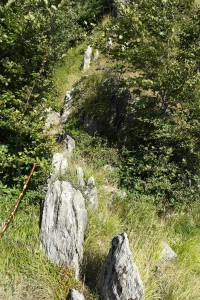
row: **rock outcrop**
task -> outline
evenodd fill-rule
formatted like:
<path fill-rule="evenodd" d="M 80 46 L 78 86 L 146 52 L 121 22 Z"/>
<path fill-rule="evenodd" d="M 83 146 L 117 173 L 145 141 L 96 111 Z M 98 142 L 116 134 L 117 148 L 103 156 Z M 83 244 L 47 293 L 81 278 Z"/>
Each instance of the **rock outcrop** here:
<path fill-rule="evenodd" d="M 77 167 L 76 170 L 77 178 L 77 182 L 80 187 L 83 188 L 85 187 L 84 174 L 83 169 L 81 167 Z"/>
<path fill-rule="evenodd" d="M 119 299 L 124 300 L 128 300 L 132 299 L 137 300 L 142 300 L 144 296 L 144 289 L 143 284 L 141 280 L 136 266 L 133 261 L 131 252 L 129 246 L 129 242 L 126 233 L 118 234 L 112 241 L 112 246 L 109 252 L 108 256 L 101 272 L 99 278 L 97 286 L 103 299 L 106 300 L 114 300 Z"/>
<path fill-rule="evenodd" d="M 84 57 L 84 65 L 83 69 L 86 70 L 90 67 L 90 63 L 92 56 L 92 48 L 89 44 L 85 52 Z"/>
<path fill-rule="evenodd" d="M 70 157 L 72 156 L 73 151 L 75 148 L 75 140 L 71 137 L 68 135 L 66 135 L 63 142 L 64 142 L 64 146 L 65 146 L 67 152 L 67 156 Z"/>
<path fill-rule="evenodd" d="M 88 181 L 87 186 L 86 193 L 89 204 L 89 207 L 92 209 L 97 209 L 98 207 L 98 198 L 97 189 L 95 185 L 95 182 L 94 177 L 91 176 Z"/>
<path fill-rule="evenodd" d="M 70 295 L 71 296 L 67 298 L 70 300 L 85 300 L 84 296 L 80 293 L 74 289 L 72 289 Z"/>
<path fill-rule="evenodd" d="M 67 171 L 68 167 L 67 153 L 65 152 L 61 152 L 63 153 L 54 153 L 52 161 L 53 171 L 52 177 L 55 178 L 59 176 L 60 175 L 62 175 Z"/>
<path fill-rule="evenodd" d="M 74 269 L 76 278 L 78 277 L 79 271 L 79 266 L 82 260 L 83 254 L 83 247 L 84 231 L 86 226 L 87 214 L 85 207 L 85 201 L 80 191 L 74 189 L 69 182 L 61 181 L 58 180 L 54 182 L 50 181 L 44 205 L 41 227 L 41 232 L 40 234 L 42 247 L 46 254 L 47 258 L 59 265 L 65 265 Z"/>

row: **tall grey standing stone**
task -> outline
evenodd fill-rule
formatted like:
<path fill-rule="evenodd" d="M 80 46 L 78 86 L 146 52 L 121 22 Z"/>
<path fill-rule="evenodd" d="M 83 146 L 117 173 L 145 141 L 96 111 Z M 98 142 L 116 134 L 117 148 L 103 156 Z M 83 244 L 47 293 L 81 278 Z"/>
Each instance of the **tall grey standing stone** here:
<path fill-rule="evenodd" d="M 87 188 L 86 193 L 89 204 L 89 207 L 92 209 L 97 209 L 98 207 L 98 198 L 97 189 L 95 185 L 95 182 L 94 177 L 91 176 L 88 181 L 87 186 Z"/>
<path fill-rule="evenodd" d="M 122 233 L 113 238 L 112 245 L 104 266 L 100 274 L 97 286 L 99 288 L 102 298 L 106 300 L 114 300 L 118 299 L 123 300 L 140 300 L 144 299 L 144 287 L 139 275 L 136 265 L 133 261 L 131 252 L 129 246 L 129 242 L 126 233 Z"/>
<path fill-rule="evenodd" d="M 69 300 L 85 300 L 84 296 L 80 293 L 74 289 L 72 289 L 70 295 Z"/>
<path fill-rule="evenodd" d="M 81 167 L 77 167 L 76 170 L 78 185 L 82 188 L 86 187 L 85 186 L 84 175 L 83 169 Z"/>
<path fill-rule="evenodd" d="M 86 70 L 90 67 L 90 63 L 92 55 L 92 48 L 89 44 L 85 52 L 84 57 L 84 65 L 83 69 Z"/>
<path fill-rule="evenodd" d="M 53 170 L 53 174 L 52 175 L 54 179 L 60 175 L 62 175 L 67 171 L 68 167 L 67 153 L 65 152 L 61 153 L 54 153 L 52 161 Z"/>
<path fill-rule="evenodd" d="M 69 182 L 61 181 L 52 182 L 50 180 L 45 200 L 42 219 L 40 236 L 41 238 L 41 245 L 46 254 L 47 258 L 59 265 L 65 265 L 74 269 L 76 278 L 78 278 L 79 272 L 79 264 L 81 263 L 83 255 L 83 246 L 84 232 L 87 220 L 87 213 L 85 207 L 85 201 L 80 191 L 73 188 Z"/>
<path fill-rule="evenodd" d="M 71 157 L 74 149 L 75 149 L 76 143 L 75 145 L 75 140 L 71 137 L 68 135 L 67 135 L 64 141 L 66 148 L 68 158 L 69 157 Z"/>

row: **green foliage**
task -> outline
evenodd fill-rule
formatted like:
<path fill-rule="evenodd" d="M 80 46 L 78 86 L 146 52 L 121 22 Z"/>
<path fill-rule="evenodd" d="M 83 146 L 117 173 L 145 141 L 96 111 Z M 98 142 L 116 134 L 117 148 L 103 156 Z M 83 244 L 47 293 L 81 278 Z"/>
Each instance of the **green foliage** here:
<path fill-rule="evenodd" d="M 48 104 L 49 92 L 52 82 L 50 78 L 52 69 L 56 61 L 61 58 L 65 50 L 80 37 L 82 31 L 77 24 L 78 17 L 75 11 L 72 7 L 72 1 L 44 1 L 40 0 L 36 1 L 10 1 L 0 6 L 0 17 L 1 15 L 0 28 L 1 35 L 0 42 L 1 51 L 0 62 L 1 73 L 0 80 L 1 98 L 0 105 L 1 155 L 1 173 L 3 184 L 16 185 L 17 182 L 20 186 L 24 179 L 33 162 L 41 161 L 40 165 L 47 165 L 47 161 L 53 145 L 53 139 L 43 132 L 45 119 L 45 115 L 44 111 Z M 42 176 L 38 176 L 42 180 L 46 177 Z M 44 173 L 45 167 L 40 174 Z"/>
<path fill-rule="evenodd" d="M 198 17 L 199 7 L 194 5 L 194 1 L 163 1 L 153 0 L 151 1 L 132 1 L 128 6 L 118 4 L 120 17 L 113 20 L 110 26 L 106 23 L 105 34 L 102 44 L 102 50 L 113 59 L 117 60 L 116 71 L 126 79 L 126 85 L 132 91 L 132 98 L 125 111 L 126 122 L 118 130 L 117 134 L 121 137 L 128 152 L 122 156 L 123 161 L 122 168 L 122 182 L 130 189 L 134 189 L 143 194 L 154 196 L 154 200 L 161 210 L 198 200 L 199 182 L 199 139 L 198 135 L 199 129 L 199 98 L 200 100 L 198 71 L 199 65 L 199 21 Z M 107 98 L 107 107 L 118 101 L 117 97 L 112 97 L 112 91 Z M 108 51 L 105 40 L 112 36 L 113 45 Z M 101 113 L 104 121 L 105 114 Z M 93 110 L 98 108 L 93 106 Z"/>

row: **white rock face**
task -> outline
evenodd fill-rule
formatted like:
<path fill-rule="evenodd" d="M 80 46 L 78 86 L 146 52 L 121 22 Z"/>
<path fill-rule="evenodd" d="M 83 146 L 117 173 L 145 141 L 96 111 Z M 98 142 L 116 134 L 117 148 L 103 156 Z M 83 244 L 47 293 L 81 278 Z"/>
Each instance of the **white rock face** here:
<path fill-rule="evenodd" d="M 91 176 L 88 181 L 87 186 L 87 188 L 86 193 L 89 204 L 89 207 L 92 209 L 97 209 L 98 207 L 98 198 L 97 189 L 95 185 L 95 182 L 94 177 Z"/>
<path fill-rule="evenodd" d="M 71 290 L 70 298 L 68 299 L 73 300 L 85 300 L 84 296 L 80 293 L 74 289 Z"/>
<path fill-rule="evenodd" d="M 90 67 L 91 58 L 92 56 L 92 48 L 89 44 L 85 52 L 84 57 L 84 65 L 83 69 L 86 70 Z"/>
<path fill-rule="evenodd" d="M 54 178 L 59 177 L 57 176 L 64 174 L 67 170 L 68 168 L 67 153 L 65 152 L 61 153 L 54 153 L 52 161 L 53 171 L 52 177 Z"/>
<path fill-rule="evenodd" d="M 81 167 L 77 167 L 76 169 L 77 179 L 78 185 L 82 188 L 86 187 L 85 186 L 84 175 L 83 169 Z"/>
<path fill-rule="evenodd" d="M 48 191 L 45 200 L 42 219 L 40 236 L 41 238 L 41 245 L 47 256 L 47 258 L 59 265 L 65 265 L 74 269 L 75 271 L 76 278 L 78 278 L 79 272 L 79 266 L 82 260 L 83 254 L 83 246 L 84 232 L 87 220 L 87 213 L 85 207 L 85 201 L 80 191 L 74 189 L 69 182 L 61 181 L 54 181 L 56 182 L 49 181 Z"/>
<path fill-rule="evenodd" d="M 129 246 L 129 242 L 126 233 L 122 233 L 115 237 L 112 242 L 112 246 L 110 250 L 104 266 L 100 274 L 97 286 L 99 289 L 103 300 L 117 300 L 115 299 L 124 300 L 140 300 L 144 299 L 144 289 L 143 284 L 141 280 L 136 266 L 133 261 L 131 252 Z"/>

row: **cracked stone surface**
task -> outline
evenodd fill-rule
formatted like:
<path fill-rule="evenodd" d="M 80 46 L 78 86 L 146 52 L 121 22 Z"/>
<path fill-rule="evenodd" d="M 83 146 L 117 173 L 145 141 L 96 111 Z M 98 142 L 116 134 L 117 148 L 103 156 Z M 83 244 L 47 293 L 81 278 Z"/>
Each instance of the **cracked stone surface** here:
<path fill-rule="evenodd" d="M 68 167 L 67 153 L 65 152 L 61 153 L 54 153 L 52 161 L 53 171 L 53 172 L 52 176 L 54 177 L 58 177 L 56 176 L 62 175 L 67 171 Z"/>
<path fill-rule="evenodd" d="M 87 212 L 85 208 L 85 201 L 80 191 L 73 188 L 69 182 L 56 180 L 55 182 L 50 181 L 44 204 L 40 235 L 41 241 L 41 246 L 44 250 L 48 259 L 60 265 L 65 265 L 74 269 L 76 278 L 78 278 L 79 272 L 79 267 L 83 257 L 83 248 L 84 232 L 86 227 L 87 217 Z"/>
<path fill-rule="evenodd" d="M 129 247 L 129 242 L 126 233 L 122 233 L 114 237 L 108 256 L 100 274 L 98 281 L 97 287 L 100 291 L 102 299 L 109 300 L 117 300 L 115 299 L 124 300 L 144 300 L 144 287 L 142 282 L 137 268 L 132 258 L 132 254 Z"/>

